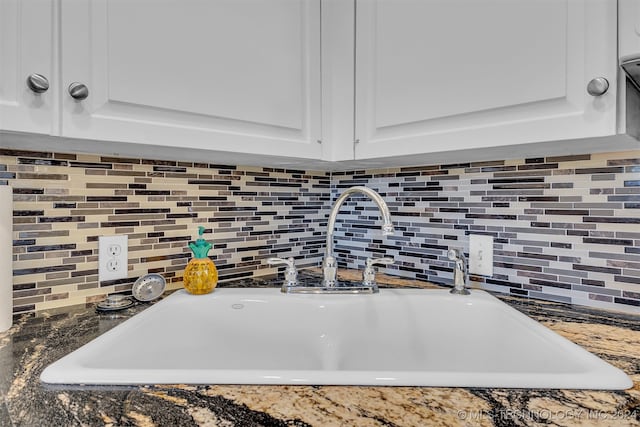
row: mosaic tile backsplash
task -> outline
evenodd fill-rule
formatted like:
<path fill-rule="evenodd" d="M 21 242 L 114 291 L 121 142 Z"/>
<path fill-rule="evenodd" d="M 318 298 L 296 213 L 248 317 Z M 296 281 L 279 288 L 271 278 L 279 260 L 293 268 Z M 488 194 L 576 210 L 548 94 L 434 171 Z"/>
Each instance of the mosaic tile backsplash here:
<path fill-rule="evenodd" d="M 148 272 L 159 272 L 168 278 L 170 288 L 181 287 L 182 273 L 190 255 L 187 243 L 197 237 L 197 225 L 207 226 L 206 238 L 215 244 L 211 254 L 223 280 L 274 273 L 275 269 L 264 264 L 268 256 L 295 257 L 299 267 L 320 265 L 325 243 L 325 226 L 331 203 L 345 187 L 364 184 L 379 192 L 389 204 L 397 231 L 395 236 L 381 237 L 377 208 L 365 198 L 351 198 L 345 203 L 338 218 L 335 250 L 341 267 L 362 268 L 366 256 L 393 256 L 397 263 L 380 271 L 400 276 L 451 284 L 452 268 L 445 251 L 452 246 L 468 250 L 469 233 L 494 235 L 494 277 L 470 276 L 474 285 L 505 293 L 640 313 L 640 151 L 447 165 L 331 173 L 61 153 L 0 150 L 0 181 L 14 187 L 14 312 L 19 313 L 101 300 L 108 293 L 129 291 L 134 280 Z M 98 235 L 128 234 L 129 242 L 129 278 L 98 283 Z"/>
<path fill-rule="evenodd" d="M 447 248 L 458 247 L 468 252 L 469 233 L 494 236 L 494 275 L 490 277 L 471 276 L 472 283 L 486 289 L 536 298 L 640 313 L 640 151 L 628 152 L 473 163 L 336 173 L 332 177 L 333 198 L 345 188 L 354 185 L 367 185 L 383 195 L 391 210 L 398 231 L 395 236 L 381 237 L 376 207 L 365 199 L 348 201 L 339 217 L 336 250 L 343 267 L 360 267 L 367 256 L 393 256 L 397 263 L 383 271 L 400 276 L 423 279 L 438 283 L 452 283 L 452 266 L 446 255 Z"/>
<path fill-rule="evenodd" d="M 172 288 L 181 287 L 182 274 L 191 254 L 187 246 L 189 241 L 197 238 L 198 225 L 206 226 L 205 238 L 215 244 L 210 252 L 217 266 L 221 281 L 270 273 L 277 270 L 265 264 L 265 259 L 272 256 L 296 256 L 298 266 L 318 265 L 324 245 L 324 219 L 329 203 L 330 174 L 326 172 L 310 172 L 163 161 L 43 152 L 21 152 L 0 150 L 0 179 L 14 187 L 14 313 L 102 300 L 108 293 L 129 291 L 134 281 L 148 271 L 163 274 Z M 98 235 L 128 234 L 129 275 L 127 279 L 98 283 Z"/>

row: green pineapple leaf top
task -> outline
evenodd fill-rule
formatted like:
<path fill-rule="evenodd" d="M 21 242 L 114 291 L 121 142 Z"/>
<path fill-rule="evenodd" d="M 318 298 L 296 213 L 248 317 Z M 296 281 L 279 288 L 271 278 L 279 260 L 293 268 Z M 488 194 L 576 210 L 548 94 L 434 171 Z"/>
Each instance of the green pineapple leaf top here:
<path fill-rule="evenodd" d="M 206 229 L 204 226 L 199 226 L 198 229 L 199 238 L 195 242 L 190 242 L 189 246 L 195 258 L 199 259 L 208 257 L 208 251 L 212 248 L 212 244 L 203 239 L 203 234 Z"/>

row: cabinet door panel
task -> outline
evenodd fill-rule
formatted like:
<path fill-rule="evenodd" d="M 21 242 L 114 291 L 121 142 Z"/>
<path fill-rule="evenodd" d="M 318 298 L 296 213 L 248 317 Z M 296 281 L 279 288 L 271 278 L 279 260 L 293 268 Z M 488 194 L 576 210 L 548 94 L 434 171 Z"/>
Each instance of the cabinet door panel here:
<path fill-rule="evenodd" d="M 640 3 L 636 0 L 618 0 L 618 8 L 619 42 L 619 53 L 621 60 L 635 59 L 640 56 Z"/>
<path fill-rule="evenodd" d="M 356 137 L 360 142 L 356 147 L 356 158 L 423 153 L 613 134 L 615 130 L 616 61 L 615 56 L 615 2 L 558 0 L 364 0 L 358 3 L 356 29 Z M 596 99 L 586 93 L 586 86 L 591 78 L 605 76 L 612 85 L 608 93 Z"/>
<path fill-rule="evenodd" d="M 56 81 L 52 72 L 53 68 L 52 63 L 53 33 L 52 29 L 53 19 L 52 0 L 21 1 L 17 0 L 0 0 L 0 129 L 49 134 L 52 130 L 52 112 Z M 50 89 L 43 93 L 37 95 L 27 87 L 26 81 L 28 76 L 34 72 L 48 78 Z"/>
<path fill-rule="evenodd" d="M 94 0 L 87 2 L 63 1 L 63 78 L 65 85 L 77 80 L 89 85 L 90 97 L 80 103 L 65 96 L 63 115 L 63 133 L 67 136 L 95 138 L 230 151 L 310 157 L 320 157 L 320 79 L 319 0 L 281 0 L 265 2 L 257 0 L 167 0 L 155 1 Z M 77 37 L 85 31 L 89 36 Z"/>

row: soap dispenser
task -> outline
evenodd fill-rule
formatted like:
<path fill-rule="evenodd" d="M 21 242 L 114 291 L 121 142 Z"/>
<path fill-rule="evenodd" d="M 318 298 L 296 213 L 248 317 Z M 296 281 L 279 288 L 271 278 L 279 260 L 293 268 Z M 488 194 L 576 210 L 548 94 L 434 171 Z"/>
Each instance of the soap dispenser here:
<path fill-rule="evenodd" d="M 198 229 L 199 238 L 194 242 L 189 243 L 189 247 L 193 253 L 193 257 L 186 266 L 184 273 L 184 287 L 189 293 L 198 295 L 210 293 L 216 287 L 218 279 L 218 273 L 214 263 L 208 256 L 208 252 L 212 248 L 212 244 L 203 239 L 203 234 L 206 228 L 200 225 Z"/>

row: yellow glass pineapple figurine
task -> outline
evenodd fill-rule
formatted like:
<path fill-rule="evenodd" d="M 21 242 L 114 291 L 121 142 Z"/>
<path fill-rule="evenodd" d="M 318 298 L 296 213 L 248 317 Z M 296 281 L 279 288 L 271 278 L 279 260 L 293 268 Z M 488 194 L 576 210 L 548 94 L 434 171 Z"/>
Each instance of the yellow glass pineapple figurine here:
<path fill-rule="evenodd" d="M 200 225 L 198 230 L 199 238 L 194 242 L 188 244 L 194 256 L 189 262 L 184 272 L 184 287 L 189 293 L 198 295 L 210 293 L 216 287 L 218 279 L 218 273 L 214 263 L 208 256 L 208 252 L 212 247 L 211 243 L 205 241 L 202 236 L 206 228 Z"/>

